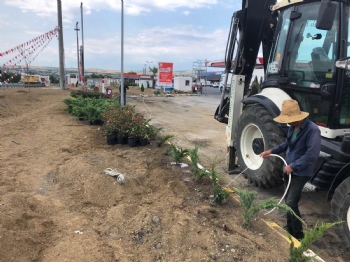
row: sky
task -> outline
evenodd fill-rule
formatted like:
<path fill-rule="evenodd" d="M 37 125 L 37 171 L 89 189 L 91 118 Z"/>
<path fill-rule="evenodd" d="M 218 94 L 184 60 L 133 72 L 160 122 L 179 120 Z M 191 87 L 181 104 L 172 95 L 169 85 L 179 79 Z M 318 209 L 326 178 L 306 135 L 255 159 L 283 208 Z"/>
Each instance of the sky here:
<path fill-rule="evenodd" d="M 174 71 L 192 70 L 194 62 L 208 60 L 220 60 L 224 59 L 226 44 L 233 12 L 241 9 L 241 0 L 124 0 L 124 72 L 134 70 L 142 71 L 146 67 L 158 67 L 158 62 L 174 62 Z M 65 68 L 77 68 L 77 37 L 75 29 L 76 22 L 80 22 L 78 26 L 81 30 L 81 16 L 80 6 L 83 2 L 83 16 L 85 68 L 90 68 L 114 70 L 121 71 L 121 0 L 61 0 L 63 23 L 63 35 L 65 55 Z M 0 0 L 0 53 L 6 51 L 54 29 L 57 25 L 57 0 Z M 59 67 L 59 55 L 58 40 L 55 36 L 47 46 L 30 65 L 37 66 Z M 16 54 L 15 53 L 0 58 L 0 65 L 7 62 Z M 82 42 L 81 31 L 79 31 L 79 46 Z"/>

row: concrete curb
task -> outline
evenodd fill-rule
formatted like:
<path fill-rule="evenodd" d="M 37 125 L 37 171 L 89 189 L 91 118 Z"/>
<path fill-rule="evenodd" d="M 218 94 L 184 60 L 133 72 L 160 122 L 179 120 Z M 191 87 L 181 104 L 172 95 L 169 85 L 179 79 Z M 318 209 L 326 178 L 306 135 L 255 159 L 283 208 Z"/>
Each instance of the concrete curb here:
<path fill-rule="evenodd" d="M 289 243 L 291 243 L 290 239 L 288 238 L 287 234 L 284 229 L 274 222 L 269 221 L 265 221 L 264 219 L 261 220 L 271 229 Z M 315 261 L 325 262 L 324 260 L 315 254 L 312 250 L 309 249 L 302 254 L 307 257 L 313 257 L 313 259 L 309 261 Z M 293 237 L 291 237 L 295 247 L 300 247 L 301 245 L 301 244 L 298 240 Z"/>
<path fill-rule="evenodd" d="M 130 98 L 134 98 L 145 97 L 143 98 L 152 97 L 172 97 L 189 96 L 203 96 L 200 94 L 175 94 L 159 95 L 145 95 L 139 94 L 141 95 L 128 95 L 125 97 Z"/>

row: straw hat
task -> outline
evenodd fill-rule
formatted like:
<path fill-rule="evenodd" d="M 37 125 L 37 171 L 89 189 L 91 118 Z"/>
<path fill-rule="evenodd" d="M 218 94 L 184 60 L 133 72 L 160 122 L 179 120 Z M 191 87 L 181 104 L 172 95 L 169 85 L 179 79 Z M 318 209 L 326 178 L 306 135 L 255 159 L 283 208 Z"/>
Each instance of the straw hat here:
<path fill-rule="evenodd" d="M 282 108 L 280 115 L 278 117 L 274 118 L 274 121 L 281 123 L 290 123 L 300 121 L 306 118 L 309 114 L 310 113 L 301 111 L 297 101 L 295 100 L 289 99 L 291 100 L 287 100 L 283 101 Z"/>

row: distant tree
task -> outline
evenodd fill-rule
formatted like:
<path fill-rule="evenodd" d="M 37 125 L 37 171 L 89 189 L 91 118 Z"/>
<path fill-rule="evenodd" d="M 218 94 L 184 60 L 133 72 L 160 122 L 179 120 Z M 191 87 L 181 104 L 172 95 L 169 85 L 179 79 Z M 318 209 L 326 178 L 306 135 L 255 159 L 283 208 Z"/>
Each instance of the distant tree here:
<path fill-rule="evenodd" d="M 58 84 L 59 83 L 59 79 L 52 74 L 50 76 L 49 74 L 50 83 L 53 84 Z"/>
<path fill-rule="evenodd" d="M 21 79 L 21 74 L 14 75 L 16 74 L 14 73 L 10 73 L 2 72 L 0 69 L 0 81 L 3 82 L 7 80 L 8 80 L 8 83 L 18 83 Z M 11 78 L 12 76 L 12 80 Z"/>
<path fill-rule="evenodd" d="M 153 85 L 153 89 L 155 89 L 155 77 L 158 72 L 158 68 L 155 67 L 151 68 L 152 67 L 149 68 L 152 73 L 152 77 L 153 81 L 152 79 Z"/>
<path fill-rule="evenodd" d="M 152 69 L 151 67 L 149 68 L 152 73 L 153 79 L 155 76 L 158 72 L 158 68 L 154 67 Z"/>
<path fill-rule="evenodd" d="M 137 74 L 137 73 L 133 71 L 131 71 L 126 74 L 138 75 Z"/>

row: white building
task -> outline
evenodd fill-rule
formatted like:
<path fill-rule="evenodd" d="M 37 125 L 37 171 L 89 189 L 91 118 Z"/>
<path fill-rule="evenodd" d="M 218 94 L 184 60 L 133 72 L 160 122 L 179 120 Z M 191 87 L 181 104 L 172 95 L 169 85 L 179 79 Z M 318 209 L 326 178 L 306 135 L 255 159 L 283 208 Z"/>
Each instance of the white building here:
<path fill-rule="evenodd" d="M 138 81 L 138 86 L 141 87 L 143 83 L 144 88 L 153 88 L 153 80 L 150 76 L 142 75 L 141 75 Z"/>
<path fill-rule="evenodd" d="M 191 92 L 192 90 L 192 77 L 174 77 L 173 82 L 174 80 L 174 90 L 184 91 L 187 92 Z"/>

